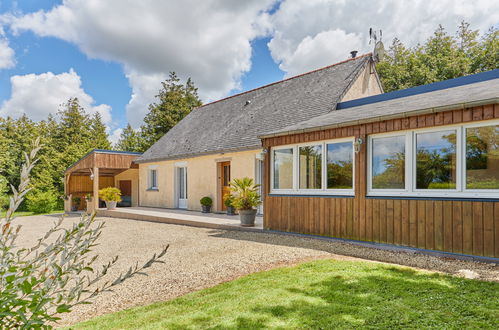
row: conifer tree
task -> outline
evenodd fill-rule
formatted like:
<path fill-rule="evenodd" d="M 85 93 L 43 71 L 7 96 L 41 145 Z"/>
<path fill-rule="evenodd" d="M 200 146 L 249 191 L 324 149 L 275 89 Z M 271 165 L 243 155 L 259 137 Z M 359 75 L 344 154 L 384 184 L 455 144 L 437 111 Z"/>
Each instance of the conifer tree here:
<path fill-rule="evenodd" d="M 109 137 L 106 131 L 106 127 L 103 122 L 101 114 L 98 112 L 96 112 L 91 119 L 91 133 L 93 137 L 94 145 L 93 147 L 96 149 L 104 149 L 108 150 L 111 149 L 111 144 L 109 140 Z"/>
<path fill-rule="evenodd" d="M 115 146 L 115 150 L 134 152 L 142 152 L 142 145 L 140 133 L 135 131 L 129 123 L 122 132 L 118 141 Z"/>
<path fill-rule="evenodd" d="M 181 83 L 175 72 L 171 72 L 168 79 L 162 83 L 162 87 L 156 97 L 158 102 L 152 103 L 149 107 L 149 112 L 144 119 L 144 124 L 141 128 L 141 132 L 143 144 L 142 149 L 144 151 L 150 147 L 196 107 L 200 106 L 202 103 L 198 95 L 197 88 L 189 77 L 185 85 Z"/>

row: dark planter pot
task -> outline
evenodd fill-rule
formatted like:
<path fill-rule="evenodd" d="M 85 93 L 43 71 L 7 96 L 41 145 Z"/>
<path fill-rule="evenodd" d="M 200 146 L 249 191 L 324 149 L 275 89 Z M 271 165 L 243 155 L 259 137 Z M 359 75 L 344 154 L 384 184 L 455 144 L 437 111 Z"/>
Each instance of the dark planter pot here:
<path fill-rule="evenodd" d="M 227 206 L 227 215 L 235 215 L 235 208 L 233 206 L 229 206 L 228 208 Z"/>
<path fill-rule="evenodd" d="M 210 213 L 211 211 L 211 205 L 202 205 L 202 213 Z"/>
<path fill-rule="evenodd" d="M 255 220 L 257 211 L 256 209 L 252 209 L 250 210 L 239 210 L 239 214 L 240 218 L 241 226 L 246 227 L 253 227 L 255 224 Z"/>
<path fill-rule="evenodd" d="M 72 206 L 71 209 L 72 212 L 77 212 L 78 210 L 78 206 Z"/>
<path fill-rule="evenodd" d="M 117 203 L 116 201 L 105 201 L 107 209 L 107 210 L 111 210 L 116 209 Z"/>

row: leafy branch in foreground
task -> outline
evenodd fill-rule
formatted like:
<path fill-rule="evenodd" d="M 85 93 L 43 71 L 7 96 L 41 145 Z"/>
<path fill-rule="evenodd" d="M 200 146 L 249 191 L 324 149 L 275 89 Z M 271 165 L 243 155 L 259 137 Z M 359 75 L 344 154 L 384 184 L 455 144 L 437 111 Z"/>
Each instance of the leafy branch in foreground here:
<path fill-rule="evenodd" d="M 54 322 L 60 319 L 59 314 L 69 312 L 75 305 L 91 303 L 91 299 L 103 292 L 111 291 L 113 287 L 138 274 L 146 275 L 143 271 L 156 263 L 163 263 L 160 259 L 167 253 L 168 245 L 159 254 L 155 254 L 142 265 L 136 264 L 112 280 L 105 281 L 105 277 L 117 261 L 118 257 L 114 258 L 99 269 L 94 271 L 94 264 L 99 256 L 91 254 L 92 248 L 96 246 L 104 226 L 104 222 L 96 222 L 95 215 L 83 215 L 68 229 L 62 226 L 64 219 L 63 215 L 54 223 L 51 229 L 30 248 L 18 246 L 16 241 L 22 226 L 13 224 L 15 210 L 19 207 L 29 189 L 30 173 L 37 162 L 36 155 L 40 149 L 40 142 L 37 138 L 29 155 L 25 153 L 25 162 L 22 167 L 20 184 L 18 188 L 11 186 L 12 192 L 9 209 L 0 221 L 0 328 L 18 329 L 51 328 L 50 322 Z"/>

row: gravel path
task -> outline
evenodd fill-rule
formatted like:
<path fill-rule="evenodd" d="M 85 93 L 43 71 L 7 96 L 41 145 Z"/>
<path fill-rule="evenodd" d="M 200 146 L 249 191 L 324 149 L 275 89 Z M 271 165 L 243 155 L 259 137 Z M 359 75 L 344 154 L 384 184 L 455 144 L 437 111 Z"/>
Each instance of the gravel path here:
<path fill-rule="evenodd" d="M 156 264 L 148 270 L 149 276 L 138 276 L 129 280 L 116 288 L 113 292 L 101 294 L 91 305 L 82 305 L 70 313 L 64 315 L 60 325 L 69 325 L 99 315 L 131 307 L 169 299 L 254 272 L 319 258 L 331 258 L 345 260 L 362 260 L 357 258 L 361 258 L 410 266 L 463 276 L 495 281 L 499 281 L 499 265 L 487 264 L 398 252 L 392 252 L 357 246 L 341 242 L 321 240 L 311 238 L 265 233 L 217 230 L 113 218 L 103 218 L 106 226 L 100 239 L 100 245 L 93 250 L 99 255 L 100 262 L 105 262 L 117 255 L 121 258 L 108 276 L 112 277 L 136 262 L 143 263 L 154 253 L 160 251 L 163 246 L 170 243 L 170 249 L 164 258 L 165 264 Z M 39 237 L 44 234 L 55 220 L 55 216 L 32 216 L 19 218 L 15 221 L 23 226 L 19 240 L 22 244 L 31 245 Z M 67 226 L 77 218 L 67 217 Z"/>

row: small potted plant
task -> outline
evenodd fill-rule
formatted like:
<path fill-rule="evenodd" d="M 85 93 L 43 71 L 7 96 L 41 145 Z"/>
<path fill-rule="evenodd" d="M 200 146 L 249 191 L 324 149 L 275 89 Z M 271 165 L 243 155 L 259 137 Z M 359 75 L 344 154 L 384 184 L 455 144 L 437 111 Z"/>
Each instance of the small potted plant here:
<path fill-rule="evenodd" d="M 226 208 L 227 212 L 227 215 L 235 215 L 235 207 L 233 206 L 234 196 L 233 198 L 232 194 L 226 194 L 224 198 L 224 204 Z"/>
<path fill-rule="evenodd" d="M 212 210 L 211 209 L 213 202 L 211 198 L 207 196 L 206 196 L 202 198 L 201 197 L 200 203 L 202 207 L 202 213 L 208 213 Z"/>
<path fill-rule="evenodd" d="M 107 209 L 110 210 L 115 209 L 118 202 L 121 202 L 121 190 L 115 187 L 108 187 L 100 190 L 99 191 L 99 198 L 105 201 Z"/>
<path fill-rule="evenodd" d="M 71 210 L 74 212 L 78 211 L 80 205 L 81 199 L 80 197 L 75 197 L 73 198 L 72 199 L 72 203 Z"/>
<path fill-rule="evenodd" d="M 257 211 L 256 207 L 261 204 L 260 197 L 258 193 L 259 187 L 260 185 L 254 183 L 253 179 L 247 177 L 240 179 L 235 179 L 230 183 L 231 189 L 233 193 L 234 199 L 232 203 L 239 211 L 241 226 L 249 227 L 254 226 Z"/>
<path fill-rule="evenodd" d="M 90 194 L 86 194 L 85 197 L 85 201 L 88 203 L 92 201 L 92 195 Z"/>

